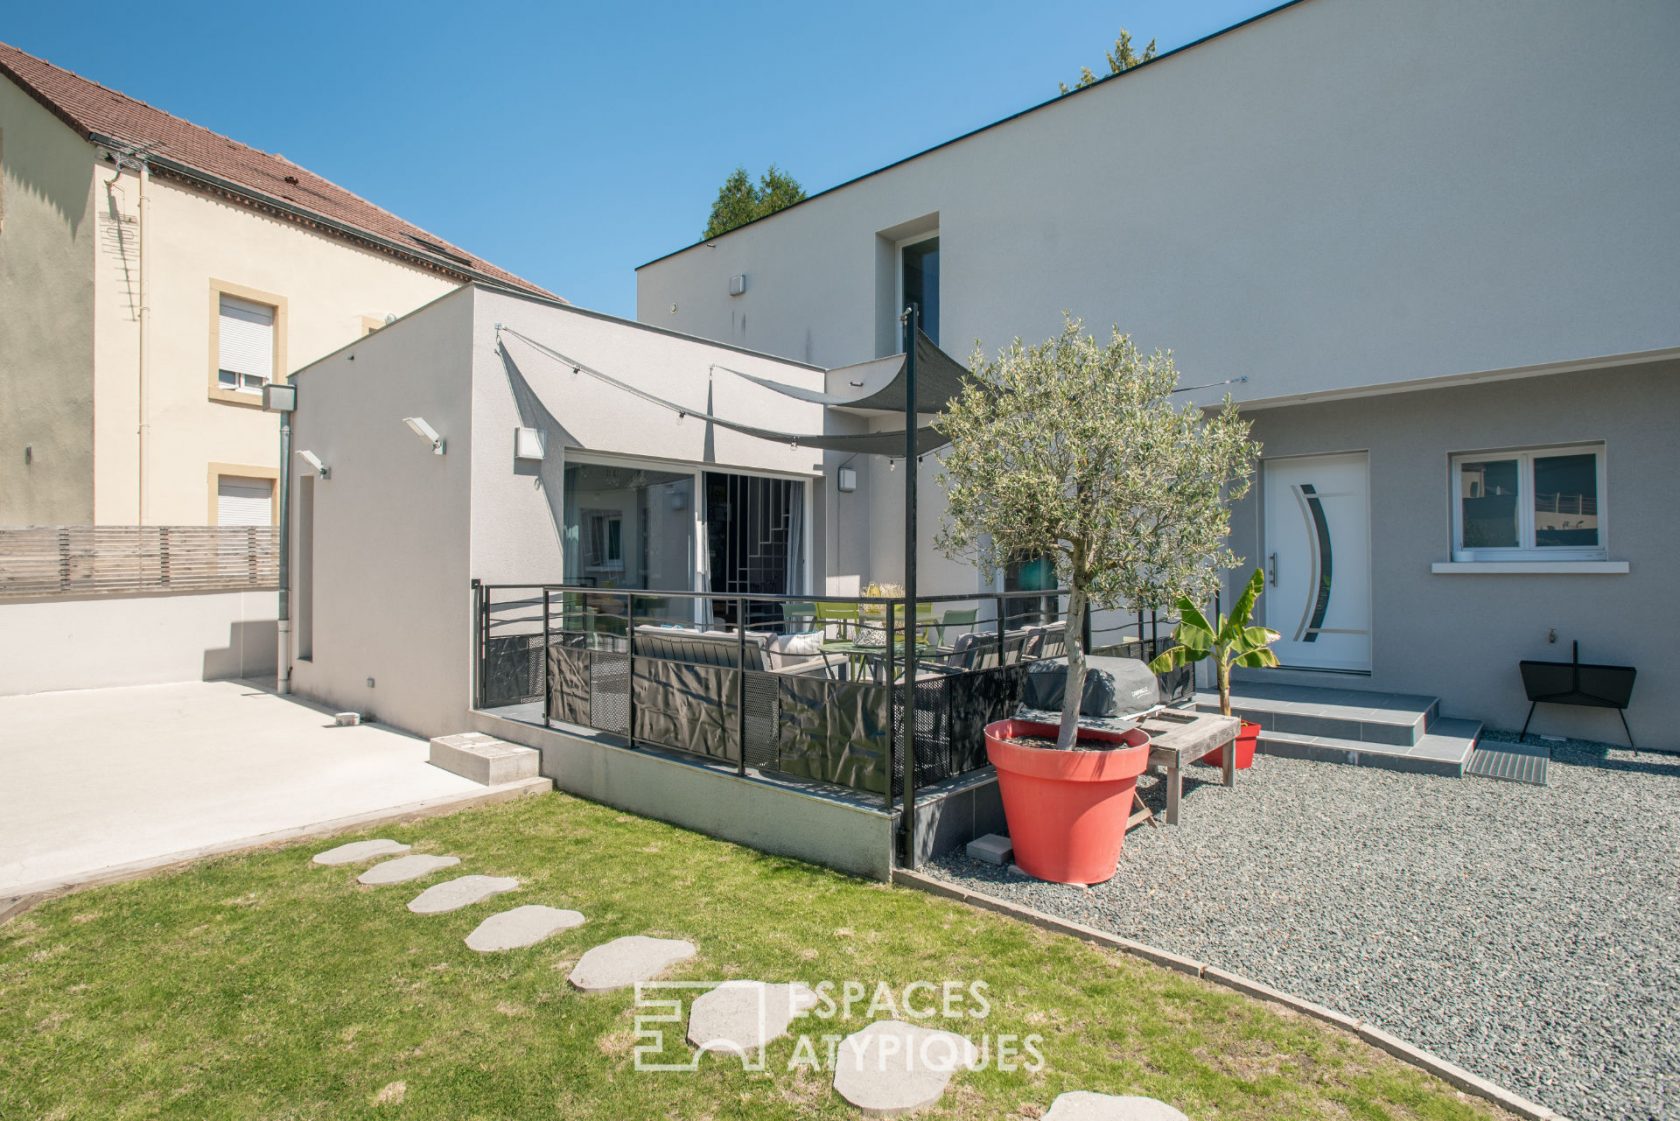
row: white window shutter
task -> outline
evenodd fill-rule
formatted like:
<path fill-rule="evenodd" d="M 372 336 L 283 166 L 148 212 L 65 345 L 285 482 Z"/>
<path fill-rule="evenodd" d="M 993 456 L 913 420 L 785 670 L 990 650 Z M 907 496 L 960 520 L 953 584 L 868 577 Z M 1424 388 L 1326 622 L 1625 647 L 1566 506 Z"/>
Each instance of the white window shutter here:
<path fill-rule="evenodd" d="M 257 376 L 266 381 L 273 379 L 275 308 L 222 294 L 220 298 L 218 369 Z"/>
<path fill-rule="evenodd" d="M 217 504 L 218 524 L 225 526 L 269 526 L 273 524 L 273 482 L 268 480 L 234 477 L 219 477 L 218 482 Z"/>

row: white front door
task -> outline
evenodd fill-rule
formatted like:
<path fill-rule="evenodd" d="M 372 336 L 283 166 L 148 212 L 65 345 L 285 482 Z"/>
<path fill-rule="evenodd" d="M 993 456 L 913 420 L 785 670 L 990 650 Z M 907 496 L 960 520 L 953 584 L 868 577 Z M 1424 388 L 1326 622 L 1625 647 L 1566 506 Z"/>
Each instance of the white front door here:
<path fill-rule="evenodd" d="M 1371 667 L 1371 636 L 1368 460 L 1364 453 L 1280 458 L 1263 462 L 1265 591 L 1261 597 L 1266 625 L 1283 636 L 1274 648 L 1283 666 L 1363 671 Z"/>

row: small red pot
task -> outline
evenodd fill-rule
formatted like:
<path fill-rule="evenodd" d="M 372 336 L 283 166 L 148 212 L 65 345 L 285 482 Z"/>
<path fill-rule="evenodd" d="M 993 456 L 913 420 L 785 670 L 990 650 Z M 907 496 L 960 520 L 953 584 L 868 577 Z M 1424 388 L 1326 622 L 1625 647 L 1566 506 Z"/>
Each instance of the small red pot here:
<path fill-rule="evenodd" d="M 995 767 L 1016 862 L 1031 876 L 1053 882 L 1088 884 L 1106 881 L 1114 875 L 1123 846 L 1137 779 L 1147 766 L 1150 744 L 1149 735 L 1138 728 L 1123 732 L 1081 728 L 1078 739 L 1116 744 L 1111 751 L 1064 751 L 1024 747 L 1007 741 L 1018 736 L 1056 738 L 1057 725 L 1012 719 L 989 724 L 984 731 L 989 761 Z"/>
<path fill-rule="evenodd" d="M 1251 769 L 1262 725 L 1244 720 L 1241 724 L 1240 729 L 1235 741 L 1235 766 L 1237 770 Z M 1224 764 L 1224 746 L 1200 758 L 1200 763 L 1221 768 Z"/>

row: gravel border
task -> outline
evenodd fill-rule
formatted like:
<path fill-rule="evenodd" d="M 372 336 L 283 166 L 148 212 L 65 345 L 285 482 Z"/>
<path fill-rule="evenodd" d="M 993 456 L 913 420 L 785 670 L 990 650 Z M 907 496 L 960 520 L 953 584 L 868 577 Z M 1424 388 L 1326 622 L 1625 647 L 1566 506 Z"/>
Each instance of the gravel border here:
<path fill-rule="evenodd" d="M 1088 889 L 1045 884 L 953 854 L 923 869 L 936 878 L 1240 974 L 1383 1029 L 1579 1121 L 1680 1117 L 1680 1049 L 1671 1042 L 1680 1011 L 1680 758 L 1576 741 L 1552 742 L 1551 785 L 1543 788 L 1479 778 L 1454 779 L 1262 756 L 1232 791 L 1204 782 L 1187 791 L 1181 827 L 1133 830 L 1115 879 Z"/>
<path fill-rule="evenodd" d="M 1140 943 L 987 895 L 961 888 L 947 881 L 896 868 L 893 882 L 1008 916 L 1043 929 L 1088 941 L 1293 1010 L 1349 1032 L 1374 1046 L 1465 1091 L 1489 1101 L 1529 1121 L 1569 1121 L 1561 1115 L 1386 1032 L 1328 1008 L 1263 985 L 1248 978 Z"/>

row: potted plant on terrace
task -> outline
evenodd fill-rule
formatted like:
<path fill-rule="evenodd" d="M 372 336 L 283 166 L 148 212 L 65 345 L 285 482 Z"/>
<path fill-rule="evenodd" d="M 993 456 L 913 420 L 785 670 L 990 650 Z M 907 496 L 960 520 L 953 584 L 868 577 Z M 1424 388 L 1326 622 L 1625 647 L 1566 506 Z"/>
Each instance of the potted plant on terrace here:
<path fill-rule="evenodd" d="M 1278 658 L 1269 646 L 1281 636 L 1275 631 L 1251 624 L 1253 609 L 1264 587 L 1263 572 L 1256 569 L 1232 612 L 1210 622 L 1191 598 L 1181 596 L 1176 606 L 1181 620 L 1172 637 L 1175 644 L 1150 662 L 1150 668 L 1158 674 L 1213 657 L 1221 715 L 1231 717 L 1230 675 L 1233 665 L 1259 669 L 1278 665 Z M 1235 765 L 1239 770 L 1251 767 L 1261 726 L 1243 719 L 1235 744 Z M 1203 764 L 1223 765 L 1223 747 L 1202 757 Z"/>
<path fill-rule="evenodd" d="M 1005 719 L 986 727 L 987 756 L 996 768 L 1017 861 L 1030 875 L 1063 882 L 1094 883 L 1114 875 L 1137 779 L 1147 764 L 1148 736 L 1079 728 L 1087 665 L 1083 630 L 1088 611 L 1131 605 L 1143 608 L 1212 593 L 1218 569 L 1237 562 L 1226 546 L 1229 502 L 1246 494 L 1258 446 L 1228 398 L 1218 411 L 1172 402 L 1178 376 L 1169 353 L 1144 354 L 1118 329 L 1102 344 L 1070 316 L 1058 336 L 1030 348 L 1017 339 L 990 363 L 976 350 L 970 382 L 935 423 L 952 441 L 941 462 L 948 512 L 937 543 L 948 556 L 975 558 L 988 577 L 1008 565 L 1049 558 L 1068 593 L 1065 627 L 1068 666 L 1059 725 Z"/>

